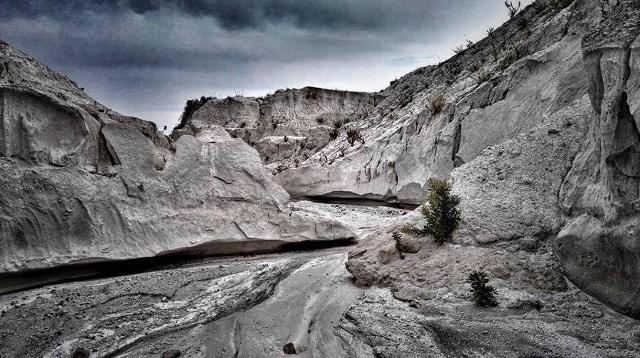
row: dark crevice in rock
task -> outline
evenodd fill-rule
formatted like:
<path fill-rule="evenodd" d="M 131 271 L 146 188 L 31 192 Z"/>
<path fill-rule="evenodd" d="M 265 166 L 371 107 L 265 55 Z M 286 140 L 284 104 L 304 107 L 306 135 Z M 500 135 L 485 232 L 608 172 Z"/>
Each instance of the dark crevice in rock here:
<path fill-rule="evenodd" d="M 451 158 L 454 163 L 455 163 L 458 157 L 457 154 L 459 150 L 461 142 L 461 132 L 462 130 L 461 125 L 461 121 L 457 121 L 454 134 L 454 139 Z"/>
<path fill-rule="evenodd" d="M 603 55 L 602 50 L 592 52 L 585 57 L 585 63 L 586 71 L 589 77 L 589 93 L 592 105 L 598 116 L 600 116 L 602 109 L 602 103 L 604 96 L 604 81 L 601 66 L 601 62 Z"/>
<path fill-rule="evenodd" d="M 58 283 L 80 281 L 97 278 L 112 277 L 162 270 L 183 263 L 196 262 L 203 259 L 209 258 L 280 253 L 319 250 L 337 247 L 350 246 L 356 243 L 356 237 L 331 240 L 323 240 L 292 242 L 273 240 L 250 240 L 238 242 L 224 242 L 214 241 L 191 247 L 165 252 L 152 257 L 118 260 L 96 259 L 92 262 L 66 264 L 51 268 L 43 269 L 27 270 L 16 273 L 6 273 L 0 274 L 0 295 Z"/>
<path fill-rule="evenodd" d="M 370 198 L 365 195 L 361 196 L 356 194 L 344 192 L 337 192 L 324 195 L 296 197 L 291 197 L 292 201 L 304 200 L 318 203 L 329 204 L 340 204 L 378 207 L 382 206 L 386 207 L 403 209 L 408 210 L 413 210 L 420 206 L 420 205 L 402 202 L 396 197 L 378 198 Z"/>

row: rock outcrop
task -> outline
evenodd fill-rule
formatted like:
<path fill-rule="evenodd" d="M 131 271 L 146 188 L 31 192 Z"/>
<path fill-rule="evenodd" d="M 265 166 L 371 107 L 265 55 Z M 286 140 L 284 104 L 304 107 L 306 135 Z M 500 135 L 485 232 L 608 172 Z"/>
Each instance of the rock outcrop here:
<path fill-rule="evenodd" d="M 589 23 L 586 18 L 593 19 L 598 14 L 585 12 L 586 7 L 538 1 L 484 39 L 440 65 L 421 68 L 392 83 L 384 92 L 388 95 L 369 116 L 351 125 L 358 129 L 364 138 L 364 144 L 351 145 L 343 134 L 297 168 L 290 168 L 276 178 L 291 195 L 365 198 L 390 202 L 422 204 L 430 177 L 448 178 L 454 169 L 481 156 L 484 150 L 546 126 L 557 113 L 573 106 L 587 106 L 588 82 L 583 71 L 581 41 Z M 590 122 L 588 117 L 574 112 L 575 121 L 565 127 L 547 128 L 554 134 L 557 130 L 571 147 L 583 141 L 583 128 Z M 540 151 L 535 157 L 543 157 L 547 148 L 531 145 L 530 150 Z M 579 129 L 569 128 L 572 137 L 567 139 L 561 131 L 572 126 Z M 441 107 L 437 105 L 437 99 L 444 97 L 446 104 Z"/>
<path fill-rule="evenodd" d="M 184 134 L 175 142 L 157 131 L 153 123 L 113 112 L 90 98 L 69 79 L 56 73 L 5 43 L 0 43 L 0 201 L 0 273 L 13 272 L 95 260 L 120 260 L 180 252 L 197 255 L 273 250 L 287 242 L 348 239 L 355 235 L 344 226 L 329 219 L 316 219 L 305 213 L 291 210 L 288 206 L 289 194 L 273 181 L 263 166 L 258 153 L 239 139 L 234 139 L 221 128 L 214 126 L 198 133 L 198 138 Z"/>
<path fill-rule="evenodd" d="M 461 197 L 463 221 L 450 246 L 422 249 L 418 254 L 404 255 L 395 248 L 389 228 L 353 250 L 347 266 L 361 284 L 399 285 L 403 283 L 434 288 L 459 279 L 478 267 L 505 281 L 510 290 L 563 290 L 563 274 L 580 288 L 625 315 L 640 318 L 640 288 L 636 279 L 640 273 L 640 224 L 638 166 L 637 71 L 639 5 L 634 1 L 607 1 L 587 0 L 558 2 L 537 1 L 486 38 L 440 66 L 418 70 L 399 81 L 405 88 L 388 89 L 389 97 L 374 112 L 384 111 L 394 98 L 401 99 L 408 92 L 413 100 L 394 112 L 401 118 L 361 125 L 367 144 L 340 158 L 334 154 L 341 140 L 332 143 L 300 167 L 284 172 L 277 178 L 291 194 L 308 189 L 308 195 L 348 195 L 420 203 L 429 177 L 450 178 L 453 182 L 453 192 Z M 448 103 L 439 115 L 428 110 L 429 97 L 444 92 Z M 512 43 L 496 48 L 497 39 L 507 36 Z M 494 49 L 503 48 L 497 54 L 497 64 L 491 63 Z M 325 163 L 319 157 L 325 153 L 330 159 Z M 426 82 L 426 89 L 417 85 L 421 79 Z M 478 62 L 478 56 L 484 56 L 488 62 Z M 408 223 L 418 225 L 417 217 Z"/>
<path fill-rule="evenodd" d="M 267 164 L 272 164 L 273 168 L 280 167 L 280 171 L 304 161 L 326 146 L 332 139 L 337 127 L 366 117 L 384 98 L 384 93 L 367 93 L 324 89 L 312 87 L 306 87 L 299 89 L 278 90 L 274 93 L 261 98 L 237 96 L 223 99 L 211 99 L 180 124 L 174 133 L 174 138 L 183 134 L 196 134 L 203 130 L 212 126 L 222 126 L 234 137 L 241 138 L 256 149 Z"/>

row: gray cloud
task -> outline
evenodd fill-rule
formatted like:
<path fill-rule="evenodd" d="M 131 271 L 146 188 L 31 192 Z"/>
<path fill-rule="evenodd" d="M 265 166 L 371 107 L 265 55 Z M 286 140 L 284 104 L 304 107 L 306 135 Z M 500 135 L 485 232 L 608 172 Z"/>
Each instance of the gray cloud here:
<path fill-rule="evenodd" d="M 23 0 L 19 1 L 0 1 L 0 36 L 59 71 L 71 76 L 99 100 L 117 110 L 172 126 L 186 99 L 202 95 L 226 95 L 241 91 L 248 95 L 261 94 L 278 88 L 311 85 L 362 90 L 380 90 L 391 80 L 419 66 L 440 61 L 449 56 L 451 48 L 466 38 L 478 39 L 488 26 L 495 26 L 507 17 L 501 0 L 288 0 Z"/>

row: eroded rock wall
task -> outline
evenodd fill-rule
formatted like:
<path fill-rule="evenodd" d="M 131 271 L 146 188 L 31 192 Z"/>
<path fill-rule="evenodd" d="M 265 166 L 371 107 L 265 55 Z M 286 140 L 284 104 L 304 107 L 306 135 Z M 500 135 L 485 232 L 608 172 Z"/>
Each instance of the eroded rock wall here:
<path fill-rule="evenodd" d="M 381 93 L 376 94 L 306 87 L 299 89 L 279 90 L 272 94 L 259 98 L 240 96 L 209 100 L 188 119 L 183 127 L 177 129 L 173 137 L 186 133 L 194 134 L 213 125 L 222 126 L 233 136 L 241 138 L 256 149 L 266 163 L 284 167 L 291 167 L 305 160 L 323 148 L 332 140 L 331 133 L 335 127 L 367 116 L 384 97 Z"/>
<path fill-rule="evenodd" d="M 186 134 L 174 142 L 156 131 L 153 123 L 118 114 L 91 100 L 69 80 L 55 73 L 2 42 L 0 54 L 1 63 L 11 70 L 0 75 L 0 221 L 0 274 L 94 260 L 123 260 L 179 252 L 201 255 L 277 249 L 282 243 L 312 240 L 336 240 L 353 238 L 354 234 L 342 224 L 327 218 L 315 218 L 305 212 L 295 212 L 288 207 L 289 196 L 271 177 L 265 169 L 257 152 L 239 139 L 234 139 L 220 127 L 214 125 L 198 133 L 198 138 Z"/>
<path fill-rule="evenodd" d="M 584 100 L 588 93 L 587 81 L 583 74 L 581 39 L 591 21 L 599 15 L 581 4 L 554 6 L 543 0 L 525 9 L 514 18 L 482 40 L 442 64 L 419 69 L 396 81 L 383 92 L 389 94 L 368 117 L 349 125 L 359 130 L 364 138 L 364 144 L 350 144 L 344 132 L 319 152 L 296 168 L 291 168 L 276 178 L 292 195 L 364 198 L 412 204 L 422 204 L 427 188 L 427 182 L 430 177 L 448 178 L 454 169 L 481 156 L 485 149 L 504 143 L 537 128 L 547 127 L 547 120 L 557 112 Z M 444 95 L 446 103 L 442 108 L 433 108 L 432 100 Z M 588 118 L 577 118 L 576 126 L 583 128 Z M 539 151 L 538 155 L 544 155 L 544 149 L 532 145 L 530 150 Z M 581 142 L 583 138 L 573 136 L 571 142 Z"/>
<path fill-rule="evenodd" d="M 635 318 L 640 317 L 640 287 L 636 279 L 640 274 L 640 161 L 640 133 L 638 124 L 638 59 L 640 55 L 640 4 L 635 1 L 586 1 L 577 1 L 558 11 L 540 12 L 529 22 L 531 37 L 538 40 L 522 43 L 537 50 L 504 69 L 500 76 L 472 90 L 466 98 L 442 113 L 450 113 L 450 123 L 440 124 L 436 115 L 431 123 L 440 129 L 441 146 L 451 157 L 453 192 L 461 197 L 462 224 L 452 238 L 453 244 L 437 249 L 437 255 L 425 251 L 430 239 L 422 239 L 423 248 L 417 255 L 403 254 L 390 238 L 391 230 L 378 233 L 371 241 L 352 251 L 347 267 L 360 283 L 392 286 L 407 282 L 413 285 L 437 284 L 461 270 L 467 273 L 475 266 L 487 270 L 494 277 L 507 280 L 509 287 L 532 285 L 527 292 L 543 288 L 539 284 L 551 284 L 545 290 L 564 290 L 561 277 L 566 276 L 581 289 L 620 312 Z M 464 250 L 464 263 L 455 258 L 443 259 Z M 450 88 L 463 87 L 464 80 L 452 83 Z M 545 34 L 540 36 L 536 30 L 538 21 Z M 409 223 L 420 226 L 420 218 L 413 218 Z M 372 150 L 366 145 L 359 151 Z M 498 255 L 487 262 L 488 255 Z M 379 146 L 374 139 L 370 147 Z M 295 183 L 289 174 L 287 182 Z M 424 173 L 424 178 L 437 175 Z M 331 185 L 329 180 L 319 186 Z"/>
<path fill-rule="evenodd" d="M 640 144 L 638 101 L 640 94 L 638 61 L 640 57 L 640 4 L 634 0 L 602 3 L 603 20 L 585 38 L 583 44 L 585 67 L 589 80 L 591 99 L 594 114 L 586 145 L 577 157 L 564 181 L 560 193 L 562 207 L 571 219 L 559 234 L 555 244 L 555 249 L 568 277 L 584 290 L 626 314 L 640 318 L 640 284 L 637 279 L 640 274 Z"/>

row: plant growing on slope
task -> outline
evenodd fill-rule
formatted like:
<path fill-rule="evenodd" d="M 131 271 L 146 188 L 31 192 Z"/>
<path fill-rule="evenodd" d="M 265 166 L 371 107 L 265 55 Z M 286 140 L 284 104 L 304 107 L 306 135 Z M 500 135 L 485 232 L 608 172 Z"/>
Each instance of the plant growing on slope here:
<path fill-rule="evenodd" d="M 215 97 L 211 97 L 201 96 L 203 97 L 187 100 L 186 104 L 180 117 L 180 123 L 174 129 L 179 129 L 185 126 L 187 121 L 192 115 L 196 111 L 209 101 L 215 99 Z"/>
<path fill-rule="evenodd" d="M 518 1 L 517 5 L 513 5 L 515 4 L 511 1 L 505 1 L 505 7 L 507 8 L 509 15 L 510 18 L 513 18 L 520 10 L 522 3 L 521 5 L 521 1 Z"/>
<path fill-rule="evenodd" d="M 273 169 L 272 174 L 274 176 L 279 174 L 289 169 L 290 167 L 287 165 L 283 164 L 279 164 L 278 166 Z"/>
<path fill-rule="evenodd" d="M 451 194 L 451 187 L 449 183 L 443 180 L 435 179 L 429 179 L 430 188 L 426 203 L 421 208 L 421 212 L 427 222 L 426 226 L 422 229 L 422 233 L 432 235 L 436 241 L 442 243 L 449 240 L 453 232 L 458 228 L 461 217 L 461 211 L 456 207 L 460 202 L 460 197 Z"/>
<path fill-rule="evenodd" d="M 453 51 L 456 55 L 461 53 L 464 52 L 465 48 L 463 47 L 465 46 L 459 45 L 454 48 L 453 47 Z"/>
<path fill-rule="evenodd" d="M 413 100 L 413 96 L 411 93 L 407 92 L 401 92 L 398 98 L 399 107 L 402 108 L 403 108 L 407 105 Z"/>
<path fill-rule="evenodd" d="M 429 98 L 429 108 L 432 114 L 435 115 L 441 113 L 443 109 L 446 104 L 446 97 L 442 94 L 438 94 Z"/>
<path fill-rule="evenodd" d="M 348 143 L 352 146 L 356 143 L 354 142 L 359 142 L 364 145 L 365 141 L 359 130 L 356 128 L 350 128 L 346 130 L 347 139 Z"/>
<path fill-rule="evenodd" d="M 492 78 L 494 74 L 490 71 L 488 70 L 480 69 L 476 74 L 474 77 L 478 83 L 479 84 L 481 84 L 488 81 Z"/>
<path fill-rule="evenodd" d="M 338 128 L 332 128 L 330 129 L 329 129 L 328 133 L 331 139 L 331 140 L 335 140 L 339 135 L 340 131 Z"/>
<path fill-rule="evenodd" d="M 473 294 L 473 299 L 479 306 L 484 307 L 494 307 L 498 305 L 497 300 L 495 296 L 496 289 L 488 284 L 489 280 L 486 272 L 480 271 L 473 271 L 469 276 L 467 280 L 471 285 L 471 290 Z"/>

